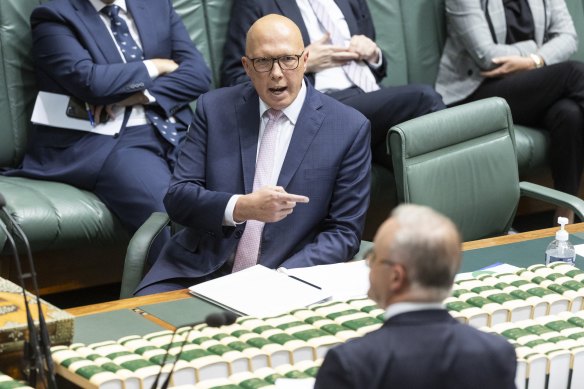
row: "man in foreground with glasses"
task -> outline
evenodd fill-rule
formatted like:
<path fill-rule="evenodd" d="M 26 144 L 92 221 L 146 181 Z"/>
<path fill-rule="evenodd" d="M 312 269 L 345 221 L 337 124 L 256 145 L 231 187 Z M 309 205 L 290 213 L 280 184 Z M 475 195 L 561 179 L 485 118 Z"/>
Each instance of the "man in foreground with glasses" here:
<path fill-rule="evenodd" d="M 315 389 L 376 388 L 450 388 L 495 388 L 500 389 L 515 388 L 516 355 L 512 346 L 503 337 L 485 333 L 456 321 L 442 306 L 442 301 L 448 297 L 461 260 L 460 238 L 455 226 L 449 219 L 427 207 L 415 205 L 401 205 L 392 212 L 391 216 L 379 229 L 374 240 L 375 245 L 367 258 L 370 266 L 370 284 L 369 295 L 381 308 L 386 309 L 384 326 L 363 337 L 329 350 L 317 376 Z"/>
<path fill-rule="evenodd" d="M 195 118 L 181 152 L 165 202 L 166 209 L 173 220 L 186 227 L 173 237 L 139 287 L 137 294 L 147 294 L 188 287 L 196 283 L 250 267 L 258 263 L 271 268 L 284 267 L 291 268 L 348 261 L 358 250 L 369 199 L 370 175 L 370 123 L 362 114 L 315 90 L 304 78 L 308 56 L 299 29 L 291 20 L 279 15 L 268 15 L 255 22 L 248 31 L 245 56 L 241 60 L 251 82 L 209 92 L 198 100 Z"/>

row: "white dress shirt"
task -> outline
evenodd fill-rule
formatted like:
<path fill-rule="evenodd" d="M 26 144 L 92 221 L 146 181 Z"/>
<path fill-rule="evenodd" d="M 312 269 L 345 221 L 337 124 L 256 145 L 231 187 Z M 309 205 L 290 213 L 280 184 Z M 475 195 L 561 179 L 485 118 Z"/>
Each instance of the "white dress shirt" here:
<path fill-rule="evenodd" d="M 402 302 L 389 305 L 386 310 L 384 314 L 385 321 L 389 320 L 390 318 L 398 315 L 404 313 L 425 310 L 439 309 L 441 310 L 445 309 L 442 303 L 430 303 L 408 302 Z"/>
<path fill-rule="evenodd" d="M 354 85 L 341 66 L 325 69 L 315 73 L 315 89 L 325 92 L 348 89 Z M 296 0 L 309 35 L 310 43 L 320 39 L 327 32 L 320 23 L 308 0 Z M 342 12 L 334 0 L 321 0 L 321 2 L 326 4 L 326 9 L 329 10 L 331 16 L 340 31 L 348 47 L 351 37 L 348 25 Z M 379 49 L 379 61 L 375 64 L 369 64 L 375 68 L 381 66 L 382 61 L 381 52 Z"/>
<path fill-rule="evenodd" d="M 302 81 L 302 86 L 295 100 L 287 107 L 282 110 L 284 114 L 277 123 L 275 129 L 277 131 L 272 174 L 269 185 L 276 185 L 278 180 L 283 163 L 287 153 L 288 149 L 297 120 L 305 100 L 307 91 L 304 81 Z M 271 108 L 265 102 L 259 99 L 259 106 L 260 126 L 258 136 L 258 143 L 256 153 L 256 162 L 259 151 L 259 146 L 268 121 L 267 115 L 265 115 L 266 111 Z M 237 199 L 242 195 L 233 195 L 230 199 L 225 209 L 223 225 L 235 226 L 236 224 L 233 218 L 233 213 Z"/>

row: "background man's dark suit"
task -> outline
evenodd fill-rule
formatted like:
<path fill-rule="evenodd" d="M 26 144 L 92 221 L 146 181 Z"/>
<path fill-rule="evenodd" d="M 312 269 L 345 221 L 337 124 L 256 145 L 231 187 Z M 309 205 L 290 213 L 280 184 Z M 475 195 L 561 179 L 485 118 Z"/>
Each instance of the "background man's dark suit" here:
<path fill-rule="evenodd" d="M 282 266 L 291 268 L 346 261 L 357 253 L 369 198 L 370 174 L 369 121 L 358 112 L 316 91 L 307 83 L 307 94 L 295 127 L 277 184 L 290 193 L 309 197 L 310 203 L 297 205 L 293 213 L 278 222 L 265 224 L 258 263 L 271 268 Z M 193 278 L 206 276 L 218 270 L 234 253 L 246 224 L 229 227 L 222 226 L 226 205 L 233 194 L 251 193 L 254 176 L 259 124 L 259 97 L 250 82 L 233 87 L 215 90 L 199 97 L 194 121 L 184 144 L 165 202 L 170 217 L 186 228 L 172 237 L 159 258 L 138 289 L 162 280 L 183 277 Z"/>
<path fill-rule="evenodd" d="M 503 338 L 484 333 L 470 326 L 462 325 L 449 315 L 446 310 L 423 310 L 399 314 L 387 320 L 381 328 L 365 336 L 329 350 L 325 360 L 318 374 L 316 389 L 329 389 L 368 388 L 372 389 L 393 388 L 424 389 L 428 388 L 469 389 L 514 389 L 516 359 L 512 345 Z"/>
<path fill-rule="evenodd" d="M 385 136 L 391 126 L 415 117 L 444 108 L 441 98 L 429 85 L 409 85 L 396 87 L 384 88 L 378 91 L 367 93 L 356 87 L 328 93 L 334 98 L 356 109 L 365 115 L 371 122 L 373 159 L 391 168 L 390 158 L 386 155 Z M 222 85 L 234 85 L 248 80 L 241 63 L 241 58 L 245 53 L 245 40 L 246 32 L 254 21 L 263 16 L 270 14 L 282 14 L 298 24 L 306 47 L 311 41 L 299 8 L 295 0 L 235 0 L 233 4 L 227 38 L 224 48 L 224 59 L 221 69 Z M 346 20 L 351 35 L 365 35 L 375 42 L 375 28 L 366 0 L 335 0 Z M 379 83 L 386 75 L 387 64 L 386 55 L 383 55 L 383 62 L 378 69 L 370 68 Z M 314 86 L 314 73 L 307 73 L 308 78 Z"/>
<path fill-rule="evenodd" d="M 162 58 L 174 60 L 180 67 L 173 72 L 161 75 L 153 81 L 142 61 L 124 63 L 115 43 L 96 9 L 88 0 L 54 0 L 38 7 L 32 12 L 31 20 L 38 84 L 39 90 L 75 96 L 93 105 L 108 105 L 116 103 L 137 92 L 148 90 L 156 100 L 155 105 L 162 118 L 173 116 L 184 127 L 178 137 L 184 137 L 184 131 L 191 123 L 194 115 L 187 104 L 209 89 L 210 71 L 189 37 L 170 0 L 126 0 L 128 12 L 134 20 L 139 33 L 145 59 Z M 7 174 L 59 181 L 95 192 L 120 219 L 130 233 L 139 227 L 153 211 L 165 211 L 161 200 L 166 192 L 175 158 L 175 147 L 161 137 L 151 124 L 122 129 L 119 135 L 107 136 L 37 125 L 33 134 L 21 170 L 13 170 Z M 126 120 L 130 112 L 126 108 Z"/>

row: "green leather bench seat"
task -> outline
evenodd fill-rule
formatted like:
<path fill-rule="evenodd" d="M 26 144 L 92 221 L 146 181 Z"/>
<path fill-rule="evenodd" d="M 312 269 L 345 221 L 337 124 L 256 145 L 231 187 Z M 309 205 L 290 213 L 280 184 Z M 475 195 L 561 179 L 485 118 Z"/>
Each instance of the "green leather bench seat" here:
<path fill-rule="evenodd" d="M 30 241 L 37 251 L 69 248 L 74 243 L 87 249 L 94 248 L 114 243 L 127 244 L 127 235 L 121 228 L 118 222 L 97 197 L 89 192 L 80 190 L 72 186 L 54 182 L 33 180 L 22 178 L 0 178 L 0 192 L 5 196 L 8 206 Z"/>

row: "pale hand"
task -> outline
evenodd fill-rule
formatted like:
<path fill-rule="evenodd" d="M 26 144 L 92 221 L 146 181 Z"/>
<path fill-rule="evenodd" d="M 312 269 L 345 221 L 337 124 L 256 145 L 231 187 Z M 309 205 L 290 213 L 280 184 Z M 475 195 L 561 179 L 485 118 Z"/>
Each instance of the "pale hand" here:
<path fill-rule="evenodd" d="M 241 196 L 237 201 L 234 209 L 233 218 L 238 223 L 248 220 L 255 220 L 267 223 L 280 221 L 292 213 L 297 203 L 309 203 L 309 197 L 297 195 L 287 193 L 281 186 L 264 186 L 258 190 L 249 194 Z"/>
<path fill-rule="evenodd" d="M 379 52 L 377 44 L 372 40 L 368 37 L 363 35 L 354 35 L 351 39 L 349 46 L 349 50 L 358 54 L 359 55 L 358 60 L 362 60 L 366 61 L 370 63 L 377 63 L 379 60 Z"/>
<path fill-rule="evenodd" d="M 151 63 L 156 67 L 160 75 L 162 75 L 174 72 L 179 66 L 176 62 L 170 59 L 164 59 L 156 58 L 154 59 L 150 59 Z"/>
<path fill-rule="evenodd" d="M 535 64 L 533 60 L 529 57 L 515 56 L 504 56 L 500 57 L 493 58 L 492 62 L 497 65 L 500 65 L 496 68 L 488 71 L 480 72 L 481 76 L 489 78 L 502 77 L 514 73 L 529 70 L 535 68 Z"/>
<path fill-rule="evenodd" d="M 117 106 L 122 106 L 122 107 L 147 104 L 149 101 L 147 97 L 141 92 L 138 92 L 114 104 L 106 105 L 108 106 L 98 105 L 92 107 L 93 112 L 93 116 L 95 119 L 95 123 L 96 125 L 100 124 L 100 117 L 101 111 L 105 109 L 110 119 L 115 119 L 114 107 Z"/>
<path fill-rule="evenodd" d="M 304 49 L 309 52 L 307 67 L 307 72 L 314 73 L 330 68 L 341 66 L 350 61 L 359 59 L 359 55 L 347 48 L 330 44 L 330 37 L 328 33 L 319 38 Z"/>

